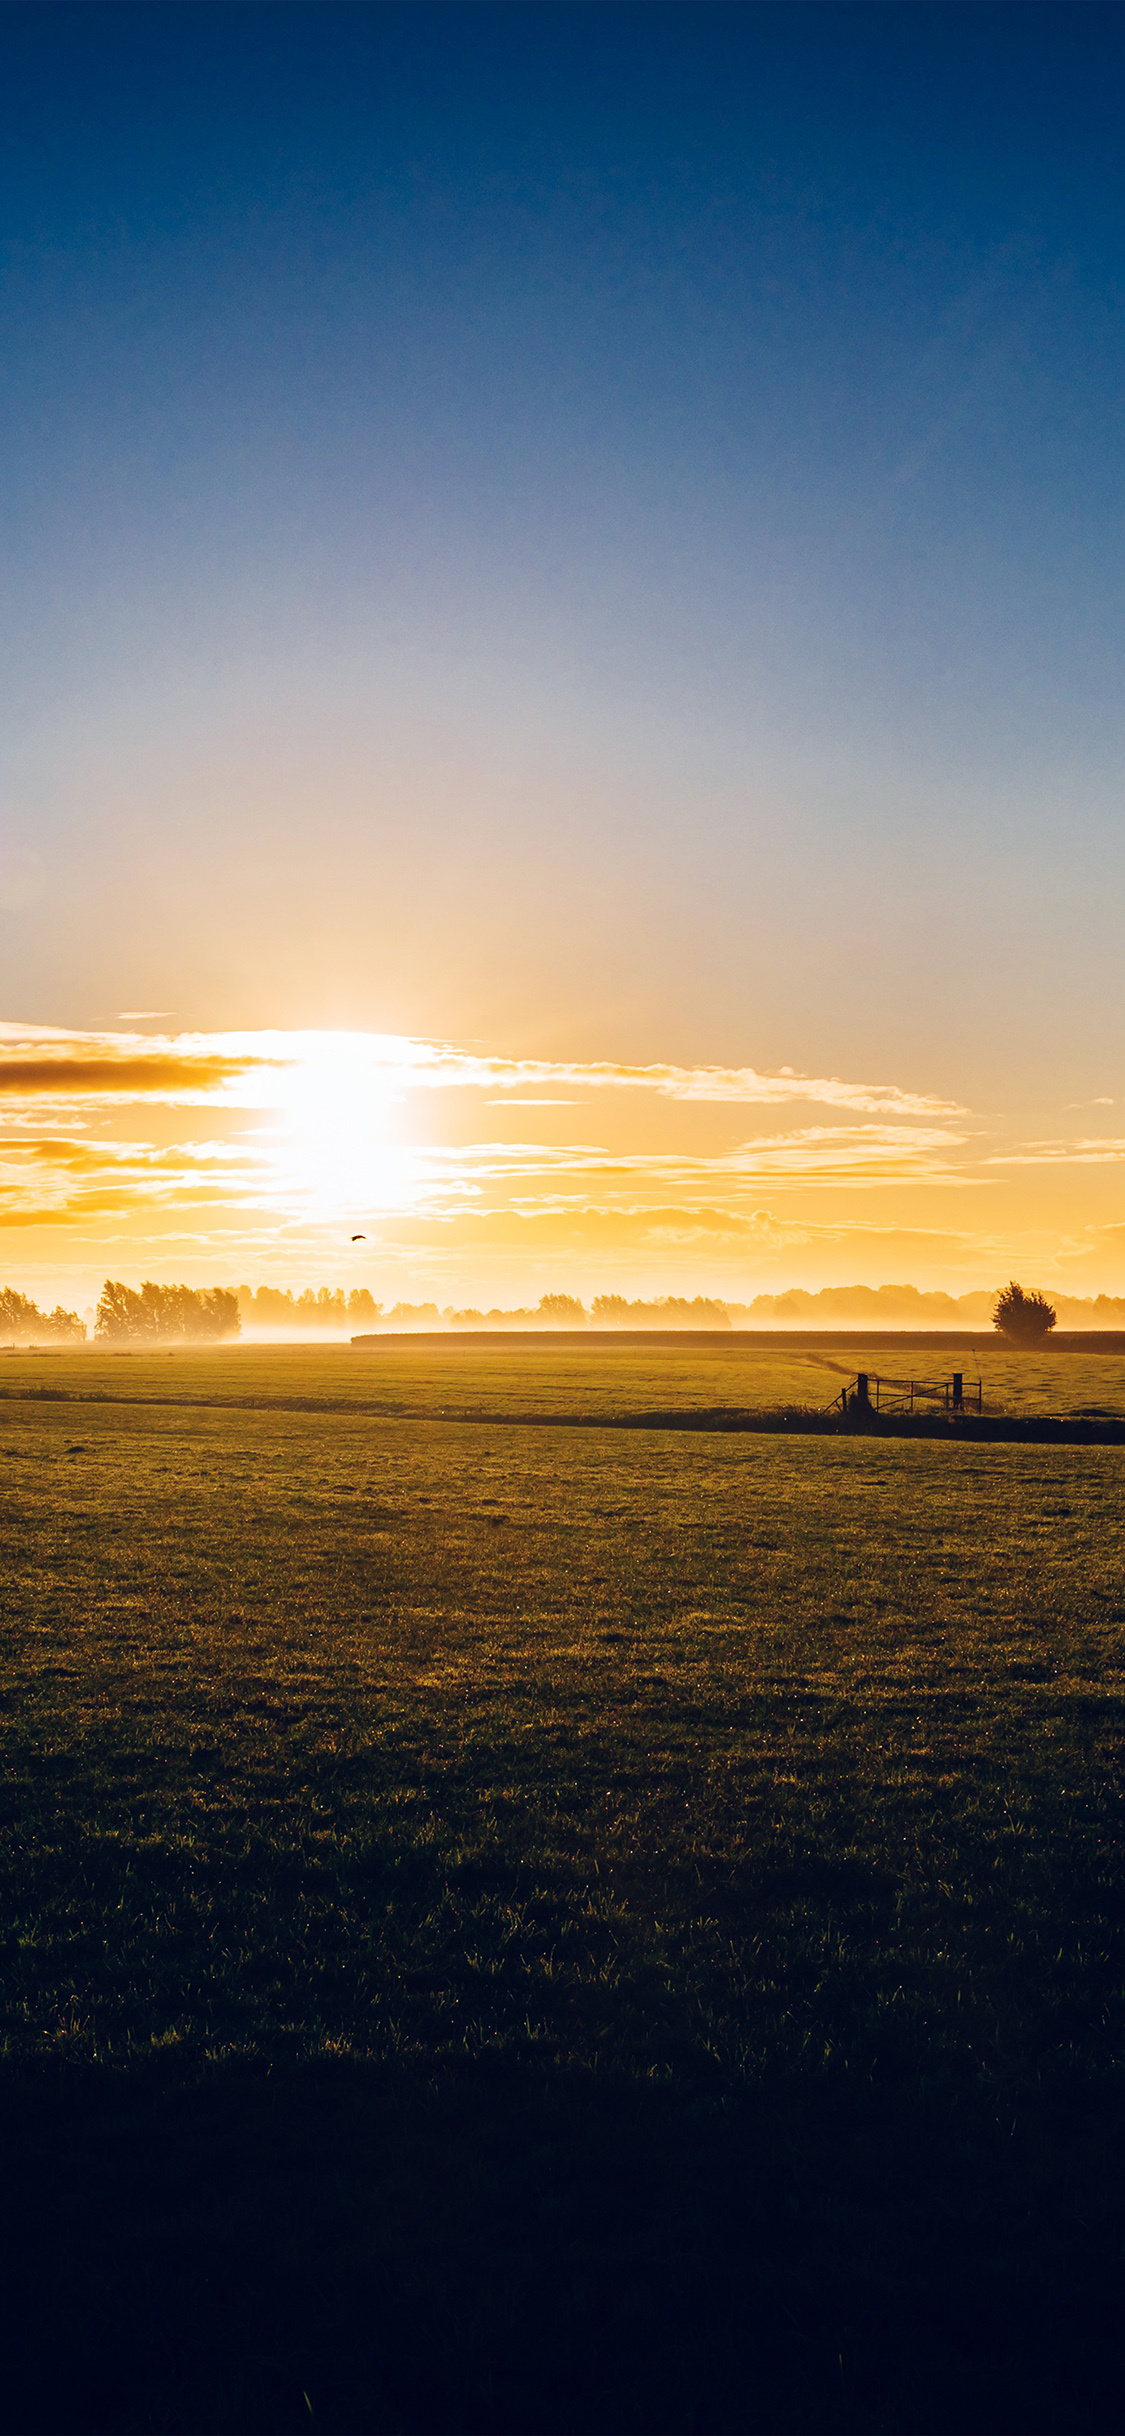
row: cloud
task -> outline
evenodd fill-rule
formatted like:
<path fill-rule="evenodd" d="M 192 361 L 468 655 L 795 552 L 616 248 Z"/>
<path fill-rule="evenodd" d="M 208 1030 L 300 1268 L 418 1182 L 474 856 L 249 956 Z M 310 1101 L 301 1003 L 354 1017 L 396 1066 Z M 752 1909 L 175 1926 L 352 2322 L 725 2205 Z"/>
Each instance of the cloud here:
<path fill-rule="evenodd" d="M 751 1216 L 724 1209 L 671 1206 L 638 1209 L 569 1204 L 556 1207 L 456 1209 L 438 1221 L 417 1213 L 393 1219 L 380 1227 L 380 1243 L 432 1250 L 444 1257 L 452 1250 L 566 1254 L 568 1250 L 610 1251 L 695 1245 L 709 1251 L 727 1245 L 743 1251 L 780 1240 L 779 1232 L 760 1228 Z"/>
<path fill-rule="evenodd" d="M 755 1105 L 810 1102 L 862 1114 L 934 1119 L 965 1114 L 958 1104 L 890 1085 L 811 1077 L 787 1068 L 767 1075 L 751 1067 L 653 1065 L 513 1059 L 481 1055 L 446 1044 L 398 1035 L 270 1032 L 167 1036 L 63 1032 L 45 1027 L 0 1023 L 0 1092 L 182 1097 L 184 1091 L 231 1094 L 239 1084 L 238 1104 L 268 1107 L 277 1103 L 276 1078 L 281 1070 L 306 1068 L 313 1074 L 342 1076 L 358 1095 L 365 1080 L 382 1090 L 538 1090 L 641 1091 L 684 1101 Z"/>
<path fill-rule="evenodd" d="M 648 1192 L 667 1193 L 672 1186 L 694 1193 L 707 1186 L 726 1194 L 735 1189 L 757 1191 L 763 1182 L 860 1184 L 929 1181 L 960 1184 L 966 1180 L 951 1166 L 948 1154 L 963 1145 L 964 1135 L 944 1129 L 862 1123 L 851 1127 L 810 1127 L 748 1141 L 732 1152 L 713 1156 L 672 1153 L 613 1153 L 601 1145 L 492 1142 L 432 1148 L 418 1154 L 420 1174 L 436 1194 L 462 1189 L 476 1194 L 498 1184 L 510 1191 L 529 1182 L 558 1194 L 569 1181 L 584 1192 L 595 1179 L 603 1197 L 618 1198 Z"/>
<path fill-rule="evenodd" d="M 403 1074 L 412 1084 L 440 1088 L 482 1088 L 512 1091 L 538 1086 L 650 1091 L 675 1099 L 740 1104 L 771 1105 L 806 1101 L 868 1113 L 933 1117 L 965 1115 L 959 1104 L 891 1085 L 812 1077 L 788 1068 L 766 1075 L 751 1067 L 633 1065 L 611 1061 L 573 1062 L 483 1057 L 443 1044 L 404 1040 L 396 1044 Z"/>
<path fill-rule="evenodd" d="M 1068 1141 L 1046 1141 L 1029 1143 L 1014 1151 L 993 1154 L 983 1163 L 990 1166 L 1032 1166 L 1075 1163 L 1080 1164 L 1118 1163 L 1125 1158 L 1125 1139 L 1095 1138 Z"/>
<path fill-rule="evenodd" d="M 154 1101 L 177 1107 L 223 1098 L 236 1105 L 268 1104 L 277 1058 L 257 1053 L 252 1044 L 219 1036 L 182 1035 L 175 1039 L 106 1032 L 77 1032 L 0 1022 L 0 1100 L 13 1113 L 22 1102 L 49 1106 L 56 1115 L 69 1104 Z"/>
<path fill-rule="evenodd" d="M 262 1155 L 241 1145 L 194 1142 L 171 1145 L 101 1143 L 55 1138 L 0 1143 L 0 1224 L 81 1226 L 93 1215 L 115 1212 L 151 1221 L 172 1206 L 183 1211 L 207 1205 L 235 1211 L 253 1209 L 261 1195 Z"/>
<path fill-rule="evenodd" d="M 215 1056 L 187 1057 L 173 1054 L 98 1056 L 55 1055 L 28 1059 L 0 1052 L 0 1095 L 41 1098 L 86 1095 L 129 1099 L 148 1094 L 179 1102 L 185 1092 L 209 1095 L 246 1072 L 246 1061 Z"/>
<path fill-rule="evenodd" d="M 830 1207 L 831 1193 L 968 1183 L 959 1161 L 968 1137 L 946 1102 L 893 1087 L 739 1068 L 520 1060 L 400 1035 L 266 1031 L 146 1036 L 129 1030 L 80 1032 L 12 1022 L 0 1024 L 0 1226 L 69 1232 L 74 1258 L 160 1258 L 162 1247 L 209 1247 L 207 1257 L 255 1263 L 298 1243 L 340 1256 L 343 1223 L 362 1225 L 372 1244 L 410 1246 L 439 1263 L 457 1246 L 630 1249 L 687 1261 L 693 1248 L 732 1260 L 807 1241 L 804 1220 L 774 1219 L 760 1204 L 773 1193 L 799 1194 L 801 1208 Z M 631 1134 L 651 1097 L 741 1110 L 710 1126 L 711 1150 L 620 1149 L 619 1101 Z M 519 1109 L 581 1107 L 603 1138 L 547 1142 L 529 1139 Z M 823 1102 L 824 1121 L 752 1133 L 753 1111 Z M 481 1123 L 486 1104 L 504 1107 L 508 1140 L 448 1138 Z M 411 1101 L 418 1090 L 431 1094 L 426 1126 L 411 1122 Z M 175 1112 L 204 1107 L 213 1115 L 190 1123 Z"/>

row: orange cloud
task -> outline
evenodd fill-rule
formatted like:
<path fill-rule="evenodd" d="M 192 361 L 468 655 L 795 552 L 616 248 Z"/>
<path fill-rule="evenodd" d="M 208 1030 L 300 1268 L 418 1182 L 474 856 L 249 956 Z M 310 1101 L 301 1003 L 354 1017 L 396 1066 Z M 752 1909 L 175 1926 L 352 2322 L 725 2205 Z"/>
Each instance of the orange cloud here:
<path fill-rule="evenodd" d="M 0 1093 L 28 1097 L 69 1097 L 87 1093 L 118 1098 L 149 1094 L 175 1099 L 185 1091 L 210 1093 L 246 1072 L 248 1061 L 214 1056 L 187 1057 L 164 1053 L 110 1057 L 59 1055 L 31 1059 L 0 1053 Z"/>
<path fill-rule="evenodd" d="M 500 1058 L 425 1039 L 361 1033 L 83 1033 L 0 1023 L 0 1226 L 67 1233 L 84 1259 L 181 1256 L 180 1245 L 245 1267 L 290 1257 L 283 1247 L 324 1245 L 334 1260 L 358 1222 L 370 1247 L 441 1263 L 461 1248 L 565 1255 L 567 1247 L 687 1266 L 694 1253 L 729 1265 L 814 1241 L 803 1213 L 816 1206 L 827 1222 L 834 1196 L 969 1184 L 968 1133 L 956 1104 L 895 1085 L 739 1067 Z M 569 1123 L 564 1107 L 596 1109 L 601 1140 L 456 1140 L 489 1101 L 512 1115 L 511 1135 L 524 1132 L 520 1107 L 559 1111 L 533 1120 L 539 1132 Z M 638 1110 L 657 1099 L 711 1104 L 713 1120 L 691 1119 L 692 1149 L 618 1149 L 619 1124 L 637 1133 Z M 753 1111 L 819 1105 L 826 1120 L 752 1135 Z M 205 1106 L 218 1139 L 187 1138 L 174 1111 Z M 801 1220 L 771 1218 L 758 1203 L 781 1192 L 800 1197 Z M 129 1106 L 139 1106 L 147 1139 L 128 1139 Z M 841 1213 L 825 1230 L 826 1243 L 847 1230 Z M 417 1092 L 429 1095 L 425 1125 L 418 1122 Z M 450 1108 L 450 1138 L 441 1139 L 444 1108 Z"/>
<path fill-rule="evenodd" d="M 177 1099 L 185 1092 L 210 1092 L 258 1079 L 262 1107 L 275 1104 L 270 1078 L 286 1067 L 324 1067 L 335 1057 L 347 1057 L 349 1073 L 357 1088 L 364 1078 L 403 1092 L 414 1088 L 516 1092 L 530 1087 L 653 1092 L 676 1099 L 752 1106 L 810 1102 L 862 1113 L 935 1118 L 965 1114 L 958 1104 L 889 1084 L 809 1076 L 787 1067 L 767 1074 L 753 1068 L 516 1059 L 476 1054 L 450 1044 L 397 1035 L 268 1032 L 145 1037 L 129 1033 L 66 1033 L 45 1027 L 0 1023 L 0 1090 L 16 1094 L 163 1094 Z"/>

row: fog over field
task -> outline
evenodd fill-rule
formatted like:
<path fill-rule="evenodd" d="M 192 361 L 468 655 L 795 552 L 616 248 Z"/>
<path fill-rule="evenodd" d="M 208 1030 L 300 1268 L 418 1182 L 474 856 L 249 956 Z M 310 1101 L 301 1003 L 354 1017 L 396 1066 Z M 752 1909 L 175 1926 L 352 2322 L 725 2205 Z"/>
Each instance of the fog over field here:
<path fill-rule="evenodd" d="M 98 1307 L 80 1315 L 57 1307 L 49 1314 L 15 1288 L 0 1289 L 0 1344 L 78 1341 L 85 1335 L 263 1342 L 346 1340 L 365 1330 L 387 1333 L 446 1331 L 657 1331 L 834 1329 L 990 1331 L 999 1290 L 973 1292 L 956 1298 L 903 1286 L 832 1288 L 813 1294 L 798 1289 L 741 1303 L 700 1296 L 637 1298 L 606 1294 L 593 1297 L 587 1309 L 579 1297 L 559 1291 L 544 1294 L 535 1306 L 440 1308 L 435 1302 L 380 1304 L 366 1288 L 222 1289 L 144 1284 L 139 1290 L 108 1280 Z M 1086 1300 L 1058 1295 L 1051 1306 L 1063 1331 L 1119 1331 L 1125 1323 L 1125 1299 L 1102 1296 Z"/>

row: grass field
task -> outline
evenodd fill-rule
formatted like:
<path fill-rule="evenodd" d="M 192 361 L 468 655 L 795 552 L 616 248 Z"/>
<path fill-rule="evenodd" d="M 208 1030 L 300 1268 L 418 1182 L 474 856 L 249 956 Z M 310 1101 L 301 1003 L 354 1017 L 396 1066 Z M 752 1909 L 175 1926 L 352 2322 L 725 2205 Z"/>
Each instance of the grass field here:
<path fill-rule="evenodd" d="M 769 1349 L 745 1345 L 737 1337 L 654 1341 L 609 1334 L 484 1342 L 470 1335 L 385 1336 L 370 1346 L 238 1343 L 217 1350 L 109 1351 L 98 1345 L 58 1352 L 0 1350 L 0 1403 L 33 1392 L 111 1398 L 351 1404 L 397 1417 L 412 1413 L 433 1417 L 624 1413 L 663 1408 L 826 1406 L 859 1369 L 891 1377 L 937 1380 L 960 1368 L 967 1379 L 981 1377 L 985 1411 L 1125 1414 L 1125 1357 L 1120 1354 L 1010 1351 L 994 1337 L 951 1338 L 948 1349 L 901 1347 L 886 1337 L 844 1348 L 811 1340 L 806 1349 L 787 1341 Z"/>
<path fill-rule="evenodd" d="M 0 1370 L 5 1787 L 2 2119 L 7 2166 L 2 2416 L 10 2431 L 430 2431 L 1109 2430 L 1121 2427 L 1125 1916 L 1121 1789 L 1125 1695 L 1125 1449 L 734 1437 L 516 1426 L 524 1412 L 789 1400 L 809 1361 L 719 1349 L 398 1343 L 168 1356 L 13 1356 Z M 995 1355 L 984 1393 L 1120 1410 L 1119 1359 Z"/>

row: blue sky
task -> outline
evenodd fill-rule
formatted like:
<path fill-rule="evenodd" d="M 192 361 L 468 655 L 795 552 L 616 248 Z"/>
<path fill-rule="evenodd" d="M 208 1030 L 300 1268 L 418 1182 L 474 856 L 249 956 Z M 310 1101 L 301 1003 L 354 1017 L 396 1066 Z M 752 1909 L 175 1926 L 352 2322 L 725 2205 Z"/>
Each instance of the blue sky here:
<path fill-rule="evenodd" d="M 0 485 L 0 940 L 8 1020 L 94 1034 L 150 1007 L 170 1034 L 322 1027 L 453 1040 L 516 1059 L 699 1063 L 869 1079 L 969 1109 L 997 1153 L 1026 1162 L 964 1258 L 1109 1261 L 1120 1209 L 1122 811 L 1123 11 L 1119 6 L 432 6 L 46 5 L 0 17 L 0 402 L 6 431 Z M 922 1195 L 910 1225 L 946 1226 Z"/>

